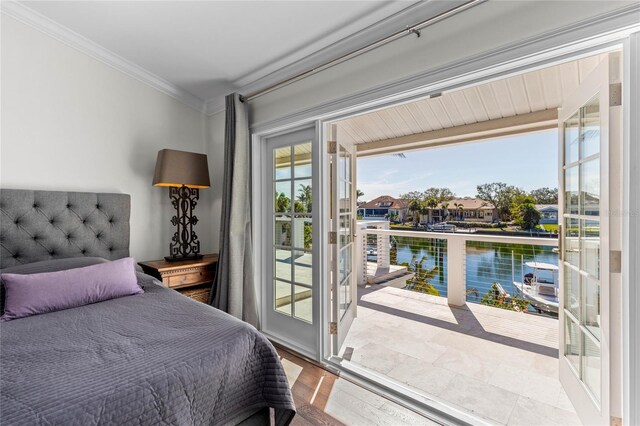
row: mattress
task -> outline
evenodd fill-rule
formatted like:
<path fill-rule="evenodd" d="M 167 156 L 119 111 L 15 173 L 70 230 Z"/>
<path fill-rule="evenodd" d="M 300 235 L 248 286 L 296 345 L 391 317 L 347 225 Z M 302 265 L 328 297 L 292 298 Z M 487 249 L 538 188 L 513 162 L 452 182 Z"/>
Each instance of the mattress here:
<path fill-rule="evenodd" d="M 155 284 L 152 277 L 138 274 L 145 293 L 66 310 L 11 321 L 0 324 L 0 423 L 8 425 L 153 425 L 207 425 L 236 424 L 267 407 L 273 408 L 275 424 L 288 425 L 296 412 L 287 380 L 278 356 L 270 342 L 253 327 L 218 310 Z"/>

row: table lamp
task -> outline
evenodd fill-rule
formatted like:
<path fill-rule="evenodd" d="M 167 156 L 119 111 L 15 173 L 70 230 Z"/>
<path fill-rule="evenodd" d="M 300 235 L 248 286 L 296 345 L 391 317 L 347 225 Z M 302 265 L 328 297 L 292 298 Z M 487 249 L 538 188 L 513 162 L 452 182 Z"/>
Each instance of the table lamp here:
<path fill-rule="evenodd" d="M 169 195 L 173 206 L 176 210 L 176 214 L 172 217 L 171 224 L 177 227 L 169 246 L 171 255 L 164 258 L 168 261 L 174 261 L 199 259 L 203 257 L 200 253 L 200 242 L 193 228 L 198 222 L 198 218 L 192 213 L 199 198 L 199 188 L 209 188 L 210 184 L 207 156 L 203 154 L 167 149 L 163 149 L 158 152 L 153 182 L 153 186 L 169 187 Z"/>

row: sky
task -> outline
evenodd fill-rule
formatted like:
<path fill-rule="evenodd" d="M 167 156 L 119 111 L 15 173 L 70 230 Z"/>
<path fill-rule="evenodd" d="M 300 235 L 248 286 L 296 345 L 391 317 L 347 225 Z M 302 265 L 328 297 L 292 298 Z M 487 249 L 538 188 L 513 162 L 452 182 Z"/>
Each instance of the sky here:
<path fill-rule="evenodd" d="M 357 186 L 364 194 L 359 201 L 368 201 L 382 195 L 397 197 L 401 194 L 412 191 L 422 191 L 430 187 L 447 187 L 460 197 L 476 195 L 476 186 L 484 183 L 502 182 L 522 188 L 527 191 L 543 187 L 557 188 L 558 184 L 558 163 L 557 130 L 547 131 L 470 143 L 406 152 L 405 158 L 389 155 L 359 158 L 357 164 Z"/>

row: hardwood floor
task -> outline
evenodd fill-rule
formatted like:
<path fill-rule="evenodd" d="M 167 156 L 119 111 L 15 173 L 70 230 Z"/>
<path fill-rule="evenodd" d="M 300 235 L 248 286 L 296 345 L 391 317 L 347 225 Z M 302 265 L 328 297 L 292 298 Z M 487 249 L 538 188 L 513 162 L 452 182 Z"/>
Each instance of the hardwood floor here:
<path fill-rule="evenodd" d="M 285 350 L 278 348 L 279 353 L 291 387 L 297 410 L 297 414 L 292 422 L 292 426 L 325 425 L 381 425 L 385 426 L 408 425 L 436 425 L 438 424 L 385 398 L 371 392 L 351 382 L 341 378 Z"/>

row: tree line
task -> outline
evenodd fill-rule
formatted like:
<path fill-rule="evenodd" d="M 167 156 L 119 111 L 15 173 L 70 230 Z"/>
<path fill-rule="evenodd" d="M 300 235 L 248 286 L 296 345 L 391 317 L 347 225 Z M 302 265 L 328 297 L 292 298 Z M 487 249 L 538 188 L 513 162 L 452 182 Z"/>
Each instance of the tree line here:
<path fill-rule="evenodd" d="M 558 188 L 543 187 L 527 192 L 521 188 L 501 182 L 480 184 L 476 188 L 476 197 L 495 207 L 500 221 L 512 221 L 523 229 L 532 229 L 539 223 L 540 214 L 535 208 L 535 204 L 558 204 Z M 400 195 L 401 199 L 409 200 L 408 210 L 417 218 L 422 214 L 428 214 L 429 209 L 440 208 L 447 211 L 452 208 L 449 202 L 457 196 L 448 188 L 429 187 L 424 191 L 413 191 Z M 452 207 L 458 209 L 463 207 L 457 205 Z"/>

